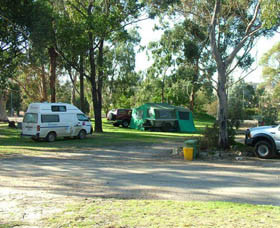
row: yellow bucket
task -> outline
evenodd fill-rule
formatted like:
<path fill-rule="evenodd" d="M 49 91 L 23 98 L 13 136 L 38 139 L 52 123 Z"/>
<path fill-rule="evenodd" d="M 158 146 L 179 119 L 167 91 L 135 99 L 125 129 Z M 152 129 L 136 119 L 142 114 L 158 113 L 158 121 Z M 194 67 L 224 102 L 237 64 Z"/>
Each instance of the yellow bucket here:
<path fill-rule="evenodd" d="M 185 147 L 183 148 L 184 160 L 188 160 L 192 161 L 193 159 L 193 148 L 187 148 Z"/>

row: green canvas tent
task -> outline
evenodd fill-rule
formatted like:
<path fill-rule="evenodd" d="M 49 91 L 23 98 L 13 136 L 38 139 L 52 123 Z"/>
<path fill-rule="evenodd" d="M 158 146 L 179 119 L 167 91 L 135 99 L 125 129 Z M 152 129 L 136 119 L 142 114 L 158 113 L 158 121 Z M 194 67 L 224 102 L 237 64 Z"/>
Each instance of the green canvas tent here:
<path fill-rule="evenodd" d="M 167 131 L 188 132 L 194 132 L 196 131 L 193 120 L 192 113 L 189 109 L 184 108 L 171 105 L 164 103 L 147 103 L 132 110 L 132 117 L 130 123 L 130 128 L 142 130 L 154 130 Z"/>

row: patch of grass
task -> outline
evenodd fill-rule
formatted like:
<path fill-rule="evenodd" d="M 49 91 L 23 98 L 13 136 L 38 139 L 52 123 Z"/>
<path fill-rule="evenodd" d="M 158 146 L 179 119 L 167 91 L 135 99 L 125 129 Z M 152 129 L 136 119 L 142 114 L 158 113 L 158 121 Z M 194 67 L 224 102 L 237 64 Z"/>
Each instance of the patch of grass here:
<path fill-rule="evenodd" d="M 0 222 L 0 228 L 12 228 L 25 225 L 27 224 L 21 222 L 17 222 L 3 223 Z"/>
<path fill-rule="evenodd" d="M 103 227 L 107 228 L 136 227 L 198 227 L 202 228 L 219 227 L 270 227 L 278 227 L 280 223 L 280 207 L 272 206 L 265 206 L 233 203 L 221 202 L 188 202 L 168 201 L 126 200 L 87 200 L 81 203 L 71 205 L 62 213 L 56 215 L 45 222 L 50 227 Z"/>
<path fill-rule="evenodd" d="M 209 127 L 213 125 L 213 123 L 217 120 L 214 117 L 209 115 L 205 113 L 195 113 L 193 114 L 194 118 L 195 126 L 199 133 L 201 133 L 205 130 L 206 126 L 210 126 Z"/>
<path fill-rule="evenodd" d="M 65 150 L 66 151 L 84 148 L 88 148 L 112 145 L 125 145 L 130 144 L 153 143 L 184 141 L 186 138 L 194 136 L 200 136 L 200 132 L 193 134 L 165 132 L 155 132 L 141 131 L 133 129 L 119 127 L 115 127 L 104 119 L 103 122 L 103 129 L 104 133 L 94 133 L 86 138 L 85 140 L 57 138 L 59 139 L 53 143 L 41 142 L 35 142 L 28 138 L 21 138 L 20 135 L 21 131 L 18 129 L 14 129 L 8 128 L 8 124 L 0 123 L 0 157 L 21 154 L 35 155 L 43 151 L 57 152 Z M 212 120 L 203 116 L 203 118 L 195 120 L 195 125 L 199 125 L 199 128 L 204 128 Z"/>

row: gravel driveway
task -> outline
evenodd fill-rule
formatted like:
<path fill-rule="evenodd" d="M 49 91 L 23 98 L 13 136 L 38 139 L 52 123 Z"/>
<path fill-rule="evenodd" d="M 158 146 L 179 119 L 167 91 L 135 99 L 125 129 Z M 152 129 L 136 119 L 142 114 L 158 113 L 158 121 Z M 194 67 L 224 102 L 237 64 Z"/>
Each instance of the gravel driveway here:
<path fill-rule="evenodd" d="M 42 218 L 61 210 L 66 203 L 92 197 L 101 198 L 184 200 L 205 200 L 210 201 L 215 200 L 252 203 L 257 204 L 270 204 L 280 206 L 280 160 L 260 160 L 256 158 L 240 161 L 231 161 L 227 160 L 217 161 L 195 161 L 189 162 L 177 157 L 172 157 L 171 152 L 175 144 L 165 144 L 163 145 L 145 145 L 93 148 L 81 151 L 73 151 L 45 152 L 39 156 L 23 156 L 4 159 L 0 160 L 0 224 L 15 221 L 25 221 L 31 224 L 36 224 Z"/>

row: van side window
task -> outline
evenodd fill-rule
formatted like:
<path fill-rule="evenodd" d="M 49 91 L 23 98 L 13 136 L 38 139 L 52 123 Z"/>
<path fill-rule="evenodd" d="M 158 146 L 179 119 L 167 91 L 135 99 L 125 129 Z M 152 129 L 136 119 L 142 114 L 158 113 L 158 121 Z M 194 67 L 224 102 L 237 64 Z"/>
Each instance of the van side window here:
<path fill-rule="evenodd" d="M 77 114 L 77 119 L 80 121 L 89 121 L 89 118 L 83 114 Z"/>
<path fill-rule="evenodd" d="M 57 105 L 55 106 L 51 106 L 51 110 L 54 112 L 66 112 L 66 106 L 61 106 Z"/>
<path fill-rule="evenodd" d="M 59 115 L 41 115 L 41 121 L 42 123 L 46 123 L 59 122 Z"/>

